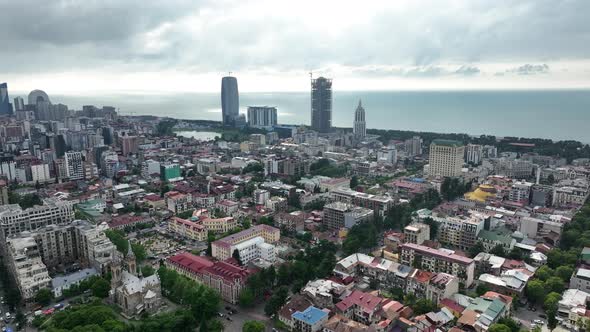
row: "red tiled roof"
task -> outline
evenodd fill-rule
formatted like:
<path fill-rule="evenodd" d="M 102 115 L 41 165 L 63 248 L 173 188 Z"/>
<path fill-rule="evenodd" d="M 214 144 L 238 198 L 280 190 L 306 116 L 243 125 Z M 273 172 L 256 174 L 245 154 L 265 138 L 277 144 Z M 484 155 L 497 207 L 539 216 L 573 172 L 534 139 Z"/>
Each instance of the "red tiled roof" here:
<path fill-rule="evenodd" d="M 356 290 L 347 297 L 340 302 L 336 304 L 337 308 L 342 311 L 346 311 L 347 309 L 354 305 L 361 307 L 364 312 L 370 313 L 375 311 L 380 303 L 383 301 L 383 298 Z"/>
<path fill-rule="evenodd" d="M 167 258 L 167 260 L 179 266 L 183 267 L 196 274 L 199 274 L 204 269 L 208 267 L 213 266 L 214 263 L 204 257 L 194 255 L 190 253 L 184 252 Z"/>
<path fill-rule="evenodd" d="M 111 228 L 115 228 L 121 226 L 130 225 L 135 223 L 142 222 L 146 221 L 146 218 L 141 216 L 121 215 L 122 216 L 113 217 L 111 221 L 107 223 Z"/>
<path fill-rule="evenodd" d="M 461 313 L 462 313 L 465 308 L 454 301 L 450 299 L 444 298 L 446 299 L 442 299 L 439 303 L 439 306 L 444 307 L 446 307 L 456 312 Z"/>

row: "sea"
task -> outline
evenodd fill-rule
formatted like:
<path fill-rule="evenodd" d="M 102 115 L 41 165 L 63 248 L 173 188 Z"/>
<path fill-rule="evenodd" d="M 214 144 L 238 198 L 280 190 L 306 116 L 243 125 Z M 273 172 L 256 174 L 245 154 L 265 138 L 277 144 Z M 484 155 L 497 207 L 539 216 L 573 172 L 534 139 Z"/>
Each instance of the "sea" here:
<path fill-rule="evenodd" d="M 472 135 L 489 134 L 499 136 L 512 136 L 561 140 L 571 139 L 590 144 L 590 90 L 507 90 L 478 91 L 334 91 L 332 120 L 335 127 L 351 127 L 355 110 L 360 100 L 366 112 L 367 128 L 391 129 L 448 133 L 466 133 Z M 166 116 L 183 119 L 221 120 L 220 93 L 186 93 L 166 94 L 150 93 L 111 94 L 87 96 L 59 95 L 50 95 L 52 102 L 66 104 L 72 109 L 81 109 L 82 105 L 115 106 L 122 115 L 145 115 Z M 310 124 L 310 92 L 269 92 L 265 93 L 240 93 L 240 108 L 242 113 L 246 113 L 247 106 L 276 106 L 278 110 L 278 120 L 280 124 Z"/>

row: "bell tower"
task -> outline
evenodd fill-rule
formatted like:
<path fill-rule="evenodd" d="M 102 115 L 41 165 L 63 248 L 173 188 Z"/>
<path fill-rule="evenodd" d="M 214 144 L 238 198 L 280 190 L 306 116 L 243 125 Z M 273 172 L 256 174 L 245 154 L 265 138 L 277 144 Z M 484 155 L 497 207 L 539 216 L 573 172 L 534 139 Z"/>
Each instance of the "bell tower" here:
<path fill-rule="evenodd" d="M 131 244 L 132 243 L 128 242 L 128 251 L 125 257 L 126 266 L 129 273 L 134 274 L 132 275 L 137 275 L 136 257 L 135 256 L 132 249 Z"/>

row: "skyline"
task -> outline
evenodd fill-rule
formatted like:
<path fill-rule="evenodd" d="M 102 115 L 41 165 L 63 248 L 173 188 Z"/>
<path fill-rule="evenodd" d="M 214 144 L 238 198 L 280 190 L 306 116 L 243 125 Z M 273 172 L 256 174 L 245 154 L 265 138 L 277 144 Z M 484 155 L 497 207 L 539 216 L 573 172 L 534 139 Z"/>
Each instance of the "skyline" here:
<path fill-rule="evenodd" d="M 144 4 L 137 1 L 109 1 L 98 3 L 26 0 L 22 2 L 0 4 L 0 24 L 7 47 L 0 55 L 4 74 L 0 81 L 9 82 L 12 91 L 19 92 L 45 87 L 50 94 L 110 93 L 115 92 L 217 92 L 219 78 L 231 71 L 239 78 L 241 92 L 308 91 L 308 73 L 333 78 L 337 83 L 334 90 L 432 90 L 590 88 L 590 29 L 585 16 L 590 8 L 590 4 L 583 1 L 466 2 L 406 1 L 391 3 L 387 1 L 372 1 L 360 7 L 354 3 L 301 1 L 294 4 L 277 4 L 271 1 L 259 0 L 243 3 L 231 0 L 219 2 L 177 0 L 173 2 Z"/>

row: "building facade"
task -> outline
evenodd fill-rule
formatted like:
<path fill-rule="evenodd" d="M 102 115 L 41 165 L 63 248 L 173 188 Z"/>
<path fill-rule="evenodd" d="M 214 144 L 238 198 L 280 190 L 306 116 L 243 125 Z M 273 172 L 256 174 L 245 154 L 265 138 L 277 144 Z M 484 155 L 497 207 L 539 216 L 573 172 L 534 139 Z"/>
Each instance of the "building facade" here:
<path fill-rule="evenodd" d="M 221 94 L 222 114 L 222 123 L 227 126 L 234 126 L 239 116 L 239 96 L 237 79 L 231 76 L 227 76 L 222 78 Z"/>
<path fill-rule="evenodd" d="M 365 110 L 362 106 L 360 99 L 357 107 L 355 112 L 355 116 L 353 126 L 353 130 L 354 136 L 358 139 L 363 139 L 366 135 L 366 127 L 365 114 Z"/>
<path fill-rule="evenodd" d="M 460 142 L 451 140 L 435 140 L 430 144 L 429 165 L 429 175 L 434 176 L 453 177 L 457 177 L 461 175 L 465 147 Z"/>
<path fill-rule="evenodd" d="M 316 79 L 312 79 L 311 84 L 311 126 L 313 130 L 322 133 L 327 133 L 331 131 L 332 127 L 332 80 L 322 77 Z"/>
<path fill-rule="evenodd" d="M 261 106 L 249 106 L 247 110 L 248 120 L 248 125 L 251 127 L 271 127 L 277 125 L 277 107 Z"/>

